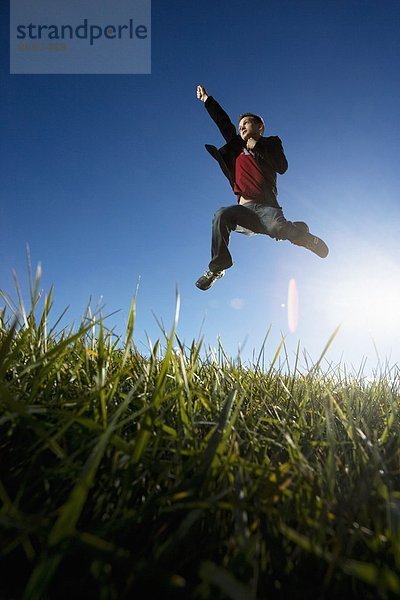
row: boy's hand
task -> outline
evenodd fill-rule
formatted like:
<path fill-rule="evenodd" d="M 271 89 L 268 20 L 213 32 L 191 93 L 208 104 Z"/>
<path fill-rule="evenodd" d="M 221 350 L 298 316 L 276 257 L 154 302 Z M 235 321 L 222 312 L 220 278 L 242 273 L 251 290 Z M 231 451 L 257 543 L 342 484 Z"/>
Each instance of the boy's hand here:
<path fill-rule="evenodd" d="M 253 138 L 249 138 L 246 143 L 246 146 L 248 150 L 253 150 L 257 142 L 258 141 Z"/>
<path fill-rule="evenodd" d="M 203 102 L 204 102 L 207 100 L 208 96 L 207 92 L 203 86 L 202 85 L 198 85 L 197 88 L 197 98 Z"/>

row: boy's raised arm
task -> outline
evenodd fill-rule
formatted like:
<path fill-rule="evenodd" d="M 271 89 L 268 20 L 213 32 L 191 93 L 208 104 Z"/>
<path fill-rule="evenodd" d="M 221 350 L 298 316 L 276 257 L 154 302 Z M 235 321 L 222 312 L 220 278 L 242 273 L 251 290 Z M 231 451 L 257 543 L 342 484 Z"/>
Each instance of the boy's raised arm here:
<path fill-rule="evenodd" d="M 234 125 L 231 121 L 228 115 L 214 98 L 208 94 L 203 85 L 197 85 L 197 98 L 206 104 L 205 106 L 209 114 L 218 127 L 226 142 L 229 142 L 232 138 L 237 137 L 236 127 Z"/>

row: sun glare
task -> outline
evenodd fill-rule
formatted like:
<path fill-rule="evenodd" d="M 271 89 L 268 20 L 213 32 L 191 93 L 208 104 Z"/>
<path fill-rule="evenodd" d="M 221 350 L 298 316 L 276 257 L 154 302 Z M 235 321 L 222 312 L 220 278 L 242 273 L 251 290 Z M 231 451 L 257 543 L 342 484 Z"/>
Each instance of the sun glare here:
<path fill-rule="evenodd" d="M 399 337 L 400 331 L 400 268 L 390 260 L 372 255 L 369 260 L 363 260 L 363 265 L 354 264 L 350 267 L 343 268 L 337 273 L 336 281 L 330 283 L 325 300 L 325 308 L 348 328 L 388 337 Z"/>
<path fill-rule="evenodd" d="M 288 324 L 289 330 L 292 334 L 297 330 L 299 313 L 299 304 L 297 287 L 295 278 L 292 278 L 289 280 L 288 291 L 287 314 L 288 318 Z"/>

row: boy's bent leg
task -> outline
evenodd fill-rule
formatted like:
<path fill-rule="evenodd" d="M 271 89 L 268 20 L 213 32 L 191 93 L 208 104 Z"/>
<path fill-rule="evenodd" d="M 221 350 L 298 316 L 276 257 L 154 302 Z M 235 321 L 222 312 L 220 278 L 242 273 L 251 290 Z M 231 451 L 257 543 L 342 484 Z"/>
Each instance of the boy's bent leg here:
<path fill-rule="evenodd" d="M 212 258 L 209 264 L 209 270 L 204 273 L 196 282 L 196 286 L 202 290 L 207 290 L 214 285 L 214 283 L 224 275 L 226 269 L 232 266 L 233 262 L 228 248 L 230 237 L 230 233 L 240 226 L 254 233 L 263 233 L 263 229 L 258 216 L 252 211 L 241 205 L 234 205 L 219 209 L 215 214 L 212 227 Z"/>
<path fill-rule="evenodd" d="M 262 233 L 262 228 L 258 216 L 251 210 L 239 204 L 219 209 L 215 214 L 212 226 L 212 242 L 211 253 L 212 257 L 209 266 L 210 271 L 215 272 L 221 271 L 230 267 L 234 264 L 228 248 L 230 237 L 230 233 L 235 230 L 237 226 L 241 226 L 255 233 Z"/>

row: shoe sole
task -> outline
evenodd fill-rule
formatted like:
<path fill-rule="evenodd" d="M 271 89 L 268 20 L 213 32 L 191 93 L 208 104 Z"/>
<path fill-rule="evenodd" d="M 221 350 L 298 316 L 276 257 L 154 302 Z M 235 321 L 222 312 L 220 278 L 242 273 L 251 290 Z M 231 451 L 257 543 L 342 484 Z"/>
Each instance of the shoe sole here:
<path fill-rule="evenodd" d="M 307 237 L 307 241 L 305 245 L 306 248 L 322 258 L 326 258 L 329 253 L 329 249 L 325 242 L 321 239 L 316 236 L 309 234 Z"/>
<path fill-rule="evenodd" d="M 215 282 L 215 281 L 211 283 L 211 284 L 206 287 L 202 285 L 197 281 L 195 284 L 197 288 L 203 291 L 210 289 Z"/>

